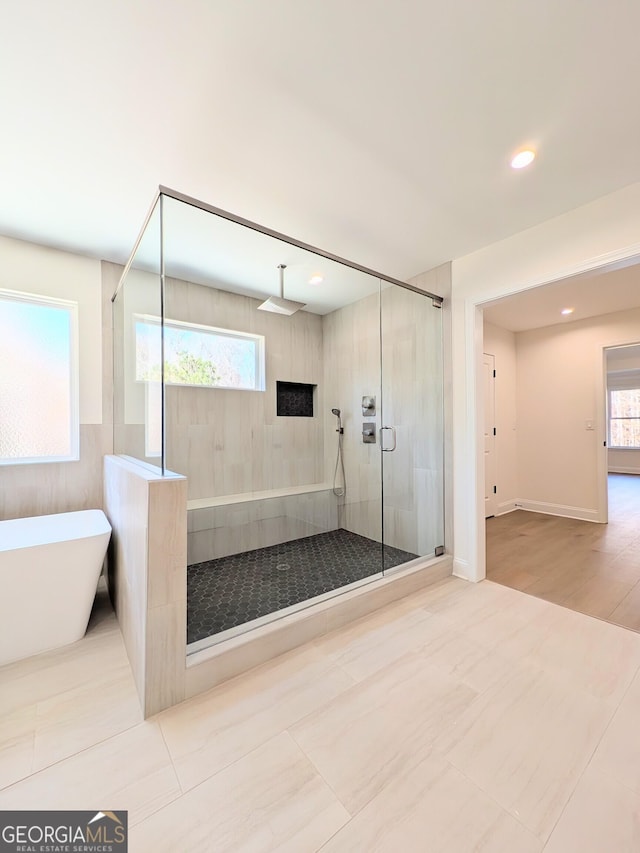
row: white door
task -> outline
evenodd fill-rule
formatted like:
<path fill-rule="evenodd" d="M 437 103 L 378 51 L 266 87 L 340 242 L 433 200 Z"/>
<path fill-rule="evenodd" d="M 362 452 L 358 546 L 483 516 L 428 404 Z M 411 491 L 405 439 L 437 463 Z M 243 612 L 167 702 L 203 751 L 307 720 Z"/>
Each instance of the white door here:
<path fill-rule="evenodd" d="M 485 470 L 485 517 L 495 516 L 497 504 L 496 489 L 495 417 L 495 356 L 484 353 L 483 358 L 484 415 L 484 448 Z"/>

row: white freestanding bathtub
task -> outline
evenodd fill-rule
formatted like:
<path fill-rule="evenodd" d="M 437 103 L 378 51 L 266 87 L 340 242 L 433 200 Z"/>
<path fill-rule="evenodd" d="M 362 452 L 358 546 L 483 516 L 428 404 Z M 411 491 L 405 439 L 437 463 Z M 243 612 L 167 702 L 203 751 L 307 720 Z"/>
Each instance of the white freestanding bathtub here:
<path fill-rule="evenodd" d="M 5 664 L 77 641 L 85 634 L 111 532 L 110 525 L 102 510 L 87 510 L 36 517 L 0 521 L 0 665 Z"/>

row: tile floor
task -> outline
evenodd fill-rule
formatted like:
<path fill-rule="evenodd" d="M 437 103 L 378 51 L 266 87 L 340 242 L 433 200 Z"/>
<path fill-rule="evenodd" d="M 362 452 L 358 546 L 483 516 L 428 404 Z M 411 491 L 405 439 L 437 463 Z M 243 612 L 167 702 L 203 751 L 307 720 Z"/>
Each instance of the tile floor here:
<path fill-rule="evenodd" d="M 640 630 L 640 475 L 609 474 L 609 521 L 607 525 L 523 511 L 517 511 L 487 520 L 487 578 L 493 581 L 578 611 L 636 630 Z"/>
<path fill-rule="evenodd" d="M 640 635 L 491 582 L 472 585 L 451 577 L 146 721 L 141 721 L 118 627 L 103 599 L 86 638 L 73 646 L 0 669 L 0 809 L 58 808 L 129 809 L 131 853 L 190 853 L 194 851 L 317 851 L 431 853 L 479 851 L 503 853 L 636 853 L 640 848 Z"/>
<path fill-rule="evenodd" d="M 187 642 L 192 643 L 358 581 L 381 574 L 383 559 L 385 570 L 415 559 L 417 555 L 391 547 L 344 529 L 337 529 L 266 547 L 189 565 L 187 575 Z"/>

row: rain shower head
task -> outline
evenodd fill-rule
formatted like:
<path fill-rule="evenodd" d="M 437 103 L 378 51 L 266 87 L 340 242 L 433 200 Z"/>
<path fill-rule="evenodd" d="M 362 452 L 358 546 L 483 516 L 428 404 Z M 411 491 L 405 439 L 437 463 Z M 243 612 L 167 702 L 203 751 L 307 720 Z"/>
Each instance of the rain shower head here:
<path fill-rule="evenodd" d="M 262 310 L 286 316 L 290 316 L 292 315 L 305 306 L 305 304 L 303 303 L 276 297 L 271 297 L 258 306 L 258 310 Z"/>
<path fill-rule="evenodd" d="M 299 310 L 305 307 L 305 303 L 284 299 L 284 270 L 287 266 L 279 263 L 278 268 L 280 276 L 280 297 L 270 297 L 258 306 L 258 310 L 262 310 L 286 316 L 291 316 Z"/>
<path fill-rule="evenodd" d="M 334 408 L 330 411 L 332 411 L 332 414 L 338 417 L 342 416 L 341 415 L 341 410 L 337 408 Z"/>

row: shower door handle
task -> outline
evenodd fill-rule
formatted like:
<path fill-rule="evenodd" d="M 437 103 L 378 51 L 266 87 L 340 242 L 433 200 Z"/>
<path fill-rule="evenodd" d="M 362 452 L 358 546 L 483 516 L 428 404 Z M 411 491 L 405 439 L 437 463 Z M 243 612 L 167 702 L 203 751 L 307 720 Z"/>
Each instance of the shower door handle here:
<path fill-rule="evenodd" d="M 390 452 L 395 451 L 397 445 L 396 428 L 393 426 L 384 426 L 380 427 L 380 431 L 381 435 L 385 430 L 391 431 L 393 439 L 393 445 L 389 447 L 384 447 L 383 445 L 382 434 L 381 437 L 381 450 L 384 452 Z"/>

